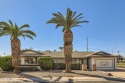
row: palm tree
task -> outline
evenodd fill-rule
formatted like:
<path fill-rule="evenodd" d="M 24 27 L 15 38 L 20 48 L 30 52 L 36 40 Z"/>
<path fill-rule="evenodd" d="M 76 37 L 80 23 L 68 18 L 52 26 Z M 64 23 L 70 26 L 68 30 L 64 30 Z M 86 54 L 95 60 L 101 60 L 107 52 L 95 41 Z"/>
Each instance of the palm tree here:
<path fill-rule="evenodd" d="M 61 53 L 64 48 L 65 47 L 63 47 L 59 47 L 59 48 L 61 51 Z"/>
<path fill-rule="evenodd" d="M 77 12 L 76 11 L 74 12 L 68 8 L 67 11 L 66 15 L 64 18 L 63 14 L 59 13 L 61 12 L 53 13 L 53 15 L 54 17 L 50 19 L 47 23 L 52 23 L 56 24 L 56 28 L 61 27 L 63 27 L 62 31 L 64 32 L 64 39 L 63 37 L 64 43 L 64 52 L 66 67 L 66 72 L 71 72 L 72 57 L 72 53 L 73 47 L 72 43 L 73 41 L 73 34 L 71 30 L 73 27 L 81 26 L 78 24 L 84 23 L 88 23 L 88 21 L 82 20 L 80 20 L 84 17 L 82 17 L 82 13 L 81 13 L 77 15 L 76 14 Z"/>
<path fill-rule="evenodd" d="M 0 22 L 0 27 L 2 30 L 2 32 L 0 32 L 0 36 L 10 36 L 11 43 L 11 47 L 12 59 L 12 64 L 14 68 L 14 72 L 16 73 L 20 73 L 20 68 L 21 62 L 20 55 L 21 51 L 20 53 L 21 44 L 19 38 L 20 37 L 22 36 L 25 40 L 25 37 L 27 37 L 31 39 L 33 39 L 33 36 L 36 37 L 36 34 L 33 32 L 29 30 L 24 29 L 26 30 L 23 29 L 25 28 L 29 28 L 31 27 L 27 24 L 25 24 L 20 27 L 19 28 L 15 22 L 15 24 L 11 23 L 13 22 L 9 20 L 9 23 L 5 22 Z"/>

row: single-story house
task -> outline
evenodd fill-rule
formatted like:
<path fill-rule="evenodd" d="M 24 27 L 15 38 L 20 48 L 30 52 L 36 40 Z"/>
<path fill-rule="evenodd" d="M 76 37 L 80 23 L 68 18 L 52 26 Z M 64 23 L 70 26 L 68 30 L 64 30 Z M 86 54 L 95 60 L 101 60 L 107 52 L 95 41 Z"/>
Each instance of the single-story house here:
<path fill-rule="evenodd" d="M 96 65 L 96 69 L 99 70 L 116 70 L 117 68 L 117 56 L 115 56 L 113 55 L 102 51 L 98 52 L 81 52 L 75 51 L 74 53 L 73 51 L 72 58 L 72 64 L 79 64 L 81 65 L 80 70 L 82 66 L 82 64 L 86 64 L 87 65 L 87 69 L 90 70 L 92 70 L 92 67 L 95 63 Z M 63 52 L 55 51 L 39 51 L 39 52 L 37 51 L 29 50 L 24 52 L 20 55 L 21 57 L 21 66 L 35 66 L 39 67 L 38 62 L 38 57 L 43 56 L 51 56 L 55 64 L 56 63 L 65 63 L 64 55 Z"/>

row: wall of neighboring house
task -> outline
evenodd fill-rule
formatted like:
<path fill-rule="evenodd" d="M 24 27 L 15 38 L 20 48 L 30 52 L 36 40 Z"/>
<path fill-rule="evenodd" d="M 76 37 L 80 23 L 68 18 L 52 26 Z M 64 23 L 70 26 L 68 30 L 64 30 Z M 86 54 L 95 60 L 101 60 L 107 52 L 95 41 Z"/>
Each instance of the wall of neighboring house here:
<path fill-rule="evenodd" d="M 96 65 L 96 69 L 103 70 L 116 70 L 117 69 L 116 62 L 116 58 L 114 57 L 95 57 L 91 58 L 91 70 L 92 68 L 92 67 L 95 63 Z"/>

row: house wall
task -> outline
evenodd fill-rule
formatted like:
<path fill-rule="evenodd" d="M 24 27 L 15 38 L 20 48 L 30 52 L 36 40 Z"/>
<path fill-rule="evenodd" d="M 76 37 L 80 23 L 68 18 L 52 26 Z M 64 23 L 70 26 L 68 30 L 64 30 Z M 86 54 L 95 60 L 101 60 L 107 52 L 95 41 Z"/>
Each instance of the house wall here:
<path fill-rule="evenodd" d="M 65 59 L 57 58 L 52 59 L 54 60 L 54 63 L 65 63 Z"/>
<path fill-rule="evenodd" d="M 21 65 L 24 65 L 24 57 L 21 57 Z"/>
<path fill-rule="evenodd" d="M 25 60 L 24 62 L 25 58 L 26 57 L 21 57 L 21 67 L 28 67 L 33 66 L 31 67 L 36 67 L 40 70 L 41 70 L 40 66 L 32 65 L 25 65 Z"/>
<path fill-rule="evenodd" d="M 116 70 L 117 69 L 116 62 L 117 61 L 116 58 L 112 57 L 99 57 L 101 58 L 97 57 L 99 58 L 94 57 L 90 59 L 92 60 L 91 61 L 90 64 L 91 62 L 90 66 L 92 66 L 90 68 L 92 69 L 93 64 L 96 64 L 96 69 L 103 70 Z M 115 61 L 114 62 L 114 60 L 115 60 Z"/>

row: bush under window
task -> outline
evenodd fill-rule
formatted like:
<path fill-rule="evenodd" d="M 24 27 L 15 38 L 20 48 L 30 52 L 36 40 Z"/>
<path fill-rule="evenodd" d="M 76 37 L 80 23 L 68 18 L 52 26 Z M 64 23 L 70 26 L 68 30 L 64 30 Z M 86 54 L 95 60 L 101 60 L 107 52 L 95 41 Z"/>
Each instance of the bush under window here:
<path fill-rule="evenodd" d="M 14 67 L 13 69 L 12 62 L 12 57 L 10 56 L 3 56 L 5 57 L 0 57 L 0 66 L 3 71 L 13 71 Z"/>
<path fill-rule="evenodd" d="M 38 68 L 36 67 L 20 67 L 20 70 L 23 71 L 38 71 Z"/>
<path fill-rule="evenodd" d="M 43 56 L 38 58 L 38 62 L 40 66 L 40 68 L 44 70 L 48 70 L 52 69 L 52 63 L 53 65 L 52 58 L 48 56 Z"/>

